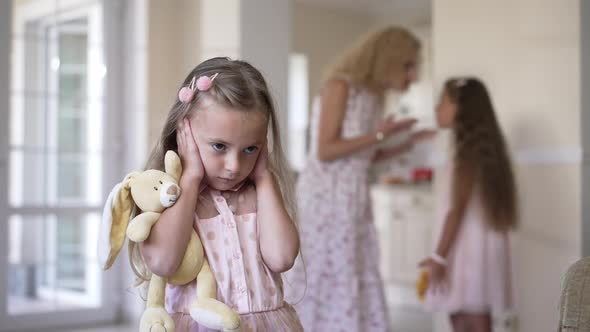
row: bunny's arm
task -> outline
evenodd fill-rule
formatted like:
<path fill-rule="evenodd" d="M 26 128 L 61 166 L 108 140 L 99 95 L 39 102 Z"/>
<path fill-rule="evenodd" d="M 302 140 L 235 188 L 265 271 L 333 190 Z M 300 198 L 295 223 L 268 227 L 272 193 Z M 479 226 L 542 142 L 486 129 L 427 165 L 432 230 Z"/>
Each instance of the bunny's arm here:
<path fill-rule="evenodd" d="M 130 221 L 127 230 L 127 235 L 129 239 L 135 242 L 143 242 L 149 235 L 153 226 L 158 220 L 161 214 L 154 212 L 145 212 L 138 215 Z"/>

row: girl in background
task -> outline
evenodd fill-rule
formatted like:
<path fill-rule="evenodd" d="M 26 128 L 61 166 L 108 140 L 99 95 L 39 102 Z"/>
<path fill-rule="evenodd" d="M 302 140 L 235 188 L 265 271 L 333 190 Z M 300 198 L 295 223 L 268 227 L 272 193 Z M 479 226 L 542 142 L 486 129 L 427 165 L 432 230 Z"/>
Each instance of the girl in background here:
<path fill-rule="evenodd" d="M 497 121 L 490 97 L 483 83 L 475 78 L 456 78 L 446 81 L 436 112 L 439 127 L 451 129 L 454 140 L 453 160 L 447 168 L 448 173 L 445 177 L 447 185 L 442 192 L 443 215 L 437 218 L 435 252 L 420 264 L 429 272 L 429 284 L 426 296 L 426 306 L 433 310 L 449 313 L 454 332 L 492 332 L 492 312 L 507 310 L 512 304 L 509 238 L 509 231 L 515 227 L 518 215 L 516 186 L 509 156 L 502 132 Z"/>

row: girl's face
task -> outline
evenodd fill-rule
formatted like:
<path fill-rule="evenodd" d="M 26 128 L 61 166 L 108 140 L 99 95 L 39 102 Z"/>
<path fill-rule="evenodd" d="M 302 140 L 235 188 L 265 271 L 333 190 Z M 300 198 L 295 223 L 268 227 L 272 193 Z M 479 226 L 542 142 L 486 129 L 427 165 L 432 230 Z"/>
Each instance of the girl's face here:
<path fill-rule="evenodd" d="M 442 95 L 436 108 L 436 112 L 437 122 L 440 128 L 450 128 L 453 126 L 455 118 L 457 111 L 457 106 L 451 99 L 445 91 Z"/>
<path fill-rule="evenodd" d="M 267 120 L 262 112 L 234 110 L 206 100 L 200 110 L 193 115 L 190 121 L 193 132 L 205 170 L 205 180 L 208 185 L 220 191 L 232 189 L 246 179 L 253 170 L 261 150 L 266 143 L 267 127 Z"/>

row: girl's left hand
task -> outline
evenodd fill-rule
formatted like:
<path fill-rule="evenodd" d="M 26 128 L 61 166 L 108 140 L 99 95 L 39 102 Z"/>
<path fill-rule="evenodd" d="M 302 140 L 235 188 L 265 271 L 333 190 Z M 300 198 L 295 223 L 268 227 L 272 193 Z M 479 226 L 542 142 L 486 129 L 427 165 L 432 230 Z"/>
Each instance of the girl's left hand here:
<path fill-rule="evenodd" d="M 448 285 L 447 274 L 447 270 L 446 266 L 438 263 L 431 258 L 427 258 L 419 263 L 419 267 L 427 269 L 429 273 L 429 284 L 428 288 L 433 290 L 435 292 L 441 292 L 445 291 Z"/>
<path fill-rule="evenodd" d="M 270 173 L 268 167 L 268 152 L 267 143 L 265 142 L 260 152 L 257 160 L 253 170 L 250 175 L 251 179 L 257 182 L 261 179 L 269 175 Z"/>
<path fill-rule="evenodd" d="M 183 170 L 183 176 L 187 176 L 190 178 L 194 178 L 200 182 L 205 176 L 204 166 L 200 154 L 189 120 L 185 118 L 177 123 L 177 134 L 176 136 L 179 155 L 181 159 Z"/>

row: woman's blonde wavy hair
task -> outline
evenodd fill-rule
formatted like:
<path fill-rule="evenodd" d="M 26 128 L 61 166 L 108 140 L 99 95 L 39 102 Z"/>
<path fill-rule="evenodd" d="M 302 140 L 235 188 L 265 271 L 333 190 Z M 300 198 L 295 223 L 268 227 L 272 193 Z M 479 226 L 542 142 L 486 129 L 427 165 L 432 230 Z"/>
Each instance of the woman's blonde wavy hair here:
<path fill-rule="evenodd" d="M 421 46 L 419 40 L 410 32 L 406 29 L 396 26 L 390 26 L 369 33 L 361 38 L 336 61 L 327 71 L 324 76 L 324 80 L 328 80 L 336 77 L 344 76 L 350 79 L 353 83 L 365 86 L 371 89 L 376 89 L 382 82 L 386 81 L 392 77 L 402 75 L 405 70 L 406 63 L 416 58 Z"/>

